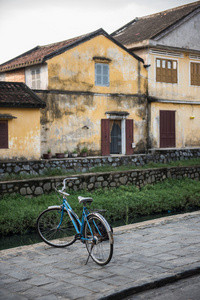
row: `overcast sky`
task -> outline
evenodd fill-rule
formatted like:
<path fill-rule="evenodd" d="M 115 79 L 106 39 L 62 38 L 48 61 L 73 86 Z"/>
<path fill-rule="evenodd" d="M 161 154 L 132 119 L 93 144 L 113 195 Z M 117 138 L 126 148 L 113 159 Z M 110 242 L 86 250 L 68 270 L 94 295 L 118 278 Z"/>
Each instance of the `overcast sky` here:
<path fill-rule="evenodd" d="M 196 1 L 192 0 L 105 0 L 0 0 L 0 64 L 5 62 L 33 48 L 38 45 L 45 45 L 61 41 L 97 30 L 97 29 L 102 28 L 110 34 L 111 33 L 132 20 L 136 17 L 140 17 Z"/>

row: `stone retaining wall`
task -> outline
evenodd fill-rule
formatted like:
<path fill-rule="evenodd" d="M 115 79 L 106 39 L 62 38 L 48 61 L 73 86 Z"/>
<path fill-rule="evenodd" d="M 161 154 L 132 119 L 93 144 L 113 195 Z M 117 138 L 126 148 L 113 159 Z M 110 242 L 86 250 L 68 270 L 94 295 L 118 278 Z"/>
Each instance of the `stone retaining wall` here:
<path fill-rule="evenodd" d="M 124 155 L 118 156 L 107 156 L 79 158 L 54 159 L 46 160 L 43 159 L 38 161 L 7 161 L 9 162 L 0 161 L 0 178 L 3 178 L 6 174 L 23 175 L 41 175 L 45 173 L 48 169 L 59 169 L 71 172 L 87 172 L 92 168 L 96 166 L 103 166 L 107 165 L 117 167 L 115 166 L 125 165 L 142 166 L 150 162 L 161 163 L 167 163 L 173 161 L 190 159 L 191 158 L 200 158 L 200 148 L 193 148 L 191 149 L 175 149 L 153 150 L 146 154 L 134 155 L 128 156 Z"/>
<path fill-rule="evenodd" d="M 70 177 L 77 177 L 73 184 L 71 183 L 68 184 L 68 188 L 76 191 L 78 190 L 85 189 L 89 191 L 93 191 L 97 188 L 108 188 L 119 187 L 120 185 L 133 184 L 140 188 L 147 184 L 151 184 L 162 181 L 168 178 L 179 179 L 186 177 L 191 178 L 196 180 L 200 180 L 200 166 L 195 166 L 191 167 L 175 167 L 154 169 L 140 170 L 124 171 L 118 172 L 100 173 L 96 173 L 84 174 L 77 176 L 75 175 Z M 24 196 L 36 196 L 40 195 L 44 193 L 50 193 L 56 185 L 62 182 L 65 176 L 61 176 L 63 177 L 36 179 L 23 180 L 19 181 L 0 182 L 0 195 L 7 194 L 11 194 L 18 193 Z"/>

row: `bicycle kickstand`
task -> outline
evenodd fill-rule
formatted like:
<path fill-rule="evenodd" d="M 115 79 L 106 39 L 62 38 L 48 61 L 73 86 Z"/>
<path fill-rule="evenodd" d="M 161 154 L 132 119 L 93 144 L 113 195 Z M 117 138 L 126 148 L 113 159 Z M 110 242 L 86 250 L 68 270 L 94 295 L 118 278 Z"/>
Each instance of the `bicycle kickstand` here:
<path fill-rule="evenodd" d="M 94 244 L 92 244 L 91 249 L 90 249 L 88 257 L 86 262 L 85 264 L 86 266 L 88 262 L 90 257 L 91 257 L 91 255 Z"/>

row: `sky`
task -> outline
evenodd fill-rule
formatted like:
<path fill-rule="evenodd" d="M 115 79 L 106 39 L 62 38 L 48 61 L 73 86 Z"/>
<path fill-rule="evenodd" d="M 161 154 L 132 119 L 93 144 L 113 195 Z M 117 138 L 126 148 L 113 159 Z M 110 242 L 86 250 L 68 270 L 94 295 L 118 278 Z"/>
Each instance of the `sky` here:
<path fill-rule="evenodd" d="M 39 45 L 45 45 L 65 40 L 103 28 L 106 32 L 110 34 L 135 18 L 155 13 L 175 7 L 193 2 L 195 0 L 105 0 L 0 0 L 0 64 L 5 62 Z"/>

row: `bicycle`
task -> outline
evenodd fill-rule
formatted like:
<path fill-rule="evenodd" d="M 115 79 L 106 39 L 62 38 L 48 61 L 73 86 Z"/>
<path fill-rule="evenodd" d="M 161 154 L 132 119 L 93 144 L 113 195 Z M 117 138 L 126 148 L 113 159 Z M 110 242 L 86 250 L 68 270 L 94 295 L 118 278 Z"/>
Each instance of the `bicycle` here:
<path fill-rule="evenodd" d="M 79 240 L 86 245 L 87 250 L 89 254 L 86 263 L 86 265 L 90 257 L 99 265 L 105 265 L 109 263 L 112 257 L 114 241 L 112 229 L 104 217 L 99 212 L 92 212 L 90 213 L 86 205 L 92 203 L 93 199 L 94 198 L 78 196 L 79 204 L 83 204 L 82 219 L 81 221 L 68 203 L 67 197 L 71 195 L 65 192 L 66 187 L 66 183 L 77 179 L 79 178 L 64 178 L 62 185 L 62 189 L 58 190 L 55 186 L 55 190 L 62 195 L 63 204 L 59 206 L 57 205 L 49 207 L 39 215 L 36 225 L 37 227 L 37 231 L 42 240 L 49 245 L 56 247 L 64 247 L 72 245 L 75 241 Z"/>

